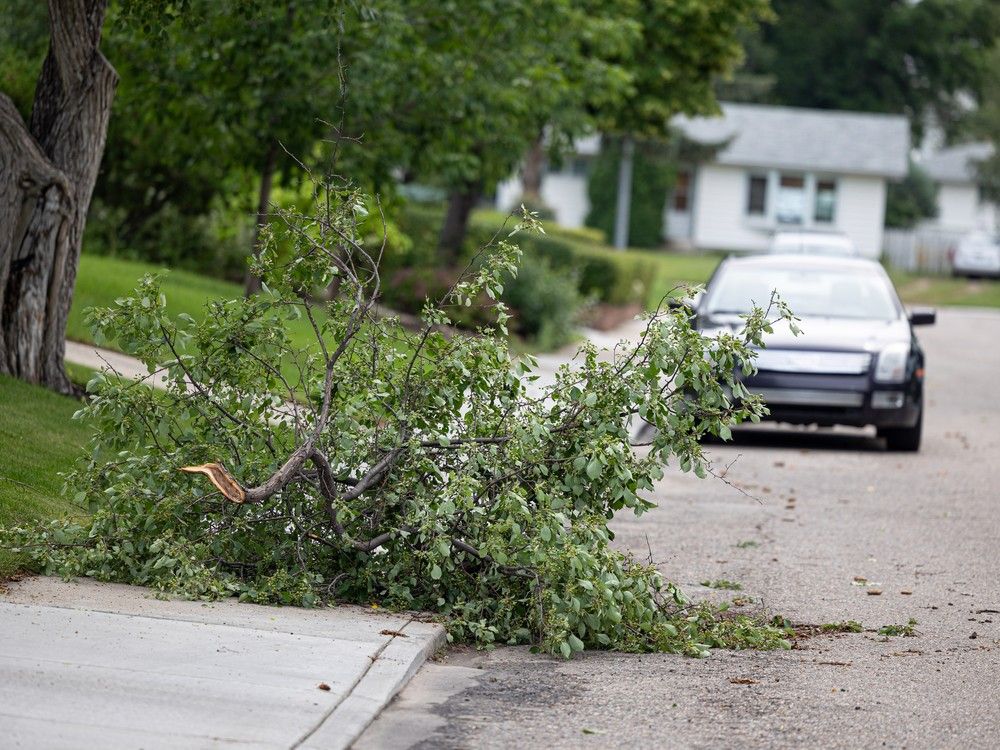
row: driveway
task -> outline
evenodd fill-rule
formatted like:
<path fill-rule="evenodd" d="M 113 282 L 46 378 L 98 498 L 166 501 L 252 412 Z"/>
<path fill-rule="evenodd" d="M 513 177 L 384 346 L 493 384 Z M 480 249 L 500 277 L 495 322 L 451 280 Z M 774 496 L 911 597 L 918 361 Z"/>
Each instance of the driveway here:
<path fill-rule="evenodd" d="M 867 632 L 811 638 L 784 652 L 716 652 L 704 661 L 669 655 L 590 653 L 566 662 L 503 647 L 489 654 L 458 652 L 425 668 L 357 744 L 358 748 L 659 747 L 994 747 L 1000 744 L 1000 405 L 1000 313 L 944 309 L 937 326 L 919 331 L 928 354 L 927 409 L 923 450 L 915 455 L 886 453 L 872 434 L 853 431 L 816 432 L 763 429 L 739 434 L 734 444 L 708 447 L 718 469 L 730 465 L 727 478 L 751 496 L 721 482 L 670 472 L 657 489 L 658 509 L 640 518 L 622 517 L 615 522 L 619 542 L 646 556 L 648 547 L 666 575 L 696 593 L 699 581 L 722 578 L 738 582 L 766 613 L 813 624 L 857 619 Z M 916 619 L 916 636 L 888 638 L 873 632 L 883 625 L 906 623 Z"/>

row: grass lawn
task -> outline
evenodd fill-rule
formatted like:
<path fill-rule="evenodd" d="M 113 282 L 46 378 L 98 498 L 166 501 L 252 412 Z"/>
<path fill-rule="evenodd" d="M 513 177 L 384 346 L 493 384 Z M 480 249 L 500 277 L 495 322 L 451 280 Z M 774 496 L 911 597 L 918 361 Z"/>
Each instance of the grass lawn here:
<path fill-rule="evenodd" d="M 69 318 L 67 336 L 73 340 L 92 343 L 93 339 L 84 321 L 86 308 L 92 306 L 107 306 L 116 299 L 131 292 L 142 275 L 165 270 L 152 264 L 100 256 L 82 255 L 74 301 Z M 1000 281 L 956 279 L 942 276 L 926 276 L 893 271 L 891 275 L 904 302 L 914 304 L 1000 307 Z M 233 283 L 210 278 L 185 271 L 173 270 L 165 275 L 162 286 L 167 299 L 168 311 L 172 314 L 186 312 L 196 319 L 201 319 L 206 301 L 215 298 L 234 298 L 242 295 L 242 286 Z M 663 251 L 630 250 L 624 252 L 640 254 L 654 259 L 658 267 L 656 280 L 651 288 L 647 306 L 653 306 L 679 282 L 704 283 L 721 259 L 719 255 L 682 254 Z M 312 341 L 312 332 L 306 320 L 290 322 L 289 329 L 295 343 L 303 347 Z M 86 381 L 84 372 L 75 377 Z"/>
<path fill-rule="evenodd" d="M 891 276 L 903 301 L 909 304 L 972 306 L 981 307 L 1000 307 L 1000 281 L 987 279 L 969 279 L 940 276 L 927 276 L 898 271 L 890 271 Z"/>
<path fill-rule="evenodd" d="M 59 473 L 67 470 L 80 455 L 90 435 L 88 425 L 70 418 L 81 405 L 79 401 L 0 375 L 0 525 L 13 525 L 34 518 L 51 518 L 84 513 L 59 494 L 63 483 Z M 16 571 L 22 561 L 16 556 L 0 548 L 0 580 Z"/>
<path fill-rule="evenodd" d="M 113 304 L 115 299 L 132 293 L 142 275 L 166 271 L 161 283 L 162 291 L 166 297 L 168 313 L 175 316 L 180 313 L 187 313 L 197 320 L 203 319 L 205 302 L 214 299 L 231 299 L 243 296 L 243 289 L 240 285 L 180 270 L 169 270 L 164 267 L 132 260 L 85 254 L 81 256 L 76 288 L 67 326 L 67 339 L 93 344 L 93 338 L 85 322 L 85 310 L 90 307 L 105 307 Z M 315 340 L 308 320 L 301 319 L 289 323 L 289 331 L 296 346 L 304 346 Z"/>
<path fill-rule="evenodd" d="M 667 252 L 639 251 L 629 251 L 648 256 L 654 256 L 658 266 L 656 279 L 650 288 L 649 297 L 646 301 L 646 307 L 650 309 L 655 308 L 663 298 L 667 294 L 680 283 L 697 284 L 704 284 L 721 260 L 723 256 L 715 254 L 684 254 Z"/>

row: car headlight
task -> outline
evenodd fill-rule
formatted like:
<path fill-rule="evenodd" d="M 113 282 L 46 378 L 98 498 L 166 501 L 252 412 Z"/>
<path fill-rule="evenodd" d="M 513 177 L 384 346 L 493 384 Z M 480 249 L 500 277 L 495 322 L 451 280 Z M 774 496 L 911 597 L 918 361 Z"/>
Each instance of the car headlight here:
<path fill-rule="evenodd" d="M 905 343 L 894 343 L 888 345 L 879 353 L 874 375 L 876 382 L 889 383 L 899 383 L 905 379 L 907 363 L 909 356 L 909 345 Z"/>

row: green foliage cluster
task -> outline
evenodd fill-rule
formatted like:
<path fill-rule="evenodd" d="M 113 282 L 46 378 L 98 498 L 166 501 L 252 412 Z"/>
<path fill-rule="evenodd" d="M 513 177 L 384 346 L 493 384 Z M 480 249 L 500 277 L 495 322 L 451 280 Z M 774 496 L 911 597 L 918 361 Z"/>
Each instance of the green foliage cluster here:
<path fill-rule="evenodd" d="M 522 258 L 518 272 L 505 282 L 502 300 L 511 307 L 518 332 L 542 350 L 552 350 L 571 342 L 576 334 L 577 317 L 584 300 L 579 293 L 576 275 L 573 271 L 556 271 L 545 257 L 527 256 Z"/>
<path fill-rule="evenodd" d="M 937 190 L 934 182 L 927 173 L 911 161 L 906 177 L 898 183 L 889 183 L 887 191 L 885 221 L 886 227 L 901 228 L 912 228 L 922 219 L 936 217 L 938 212 L 937 201 Z"/>
<path fill-rule="evenodd" d="M 619 512 L 645 513 L 653 505 L 646 497 L 668 462 L 704 477 L 710 468 L 698 442 L 706 433 L 728 438 L 732 424 L 761 418 L 765 406 L 734 378 L 736 369 L 753 370 L 754 352 L 771 326 L 767 310 L 754 310 L 742 332 L 704 339 L 680 311 L 658 311 L 638 345 L 606 354 L 584 344 L 577 364 L 562 366 L 549 384 L 537 383 L 531 357 L 512 362 L 506 347 L 506 309 L 497 304 L 496 323 L 473 337 L 445 338 L 438 329 L 451 323 L 450 311 L 502 296 L 504 279 L 515 270 L 519 250 L 504 236 L 485 249 L 477 264 L 437 302 L 427 302 L 417 334 L 371 314 L 380 284 L 377 260 L 361 245 L 365 199 L 350 190 L 328 187 L 331 212 L 316 218 L 285 212 L 287 255 L 277 253 L 272 240 L 255 270 L 267 283 L 260 296 L 210 302 L 200 323 L 186 315 L 170 316 L 157 278 L 146 277 L 135 293 L 91 314 L 95 333 L 167 378 L 163 392 L 101 373 L 88 384 L 91 398 L 80 414 L 98 427 L 91 449 L 68 480 L 76 502 L 92 510 L 91 519 L 4 530 L 0 541 L 28 553 L 46 573 L 130 582 L 195 599 L 235 595 L 247 601 L 312 605 L 335 600 L 434 611 L 445 617 L 451 636 L 480 644 L 527 643 L 565 658 L 585 648 L 673 651 L 699 655 L 715 645 L 787 646 L 786 631 L 689 603 L 655 568 L 612 546 L 609 522 Z M 220 463 L 240 491 L 218 487 L 180 467 Z M 657 428 L 641 452 L 630 443 L 628 421 L 633 414 Z M 304 317 L 314 330 L 314 342 L 298 347 L 288 334 L 289 324 Z M 339 295 L 319 305 L 313 293 L 338 277 Z M 769 313 L 790 320 L 789 311 L 776 300 Z M 520 226 L 537 226 L 529 215 Z"/>
<path fill-rule="evenodd" d="M 48 21 L 46 4 L 32 0 L 8 0 L 0 6 L 0 91 L 8 95 L 26 120 L 30 115 L 35 86 L 41 63 L 47 49 Z"/>
<path fill-rule="evenodd" d="M 837 622 L 825 623 L 820 626 L 820 631 L 824 633 L 858 633 L 863 631 L 863 626 L 858 621 L 851 620 Z"/>
<path fill-rule="evenodd" d="M 741 591 L 743 587 L 740 583 L 724 579 L 718 579 L 714 580 L 707 580 L 700 582 L 700 585 L 710 588 L 737 591 Z"/>
<path fill-rule="evenodd" d="M 547 225 L 545 235 L 528 235 L 520 241 L 525 258 L 536 257 L 545 261 L 557 272 L 575 275 L 580 296 L 613 305 L 645 304 L 661 270 L 661 264 L 653 255 L 634 252 L 619 252 L 602 243 L 603 233 L 592 229 L 572 230 Z M 413 240 L 414 247 L 427 247 L 423 242 L 433 242 L 443 217 L 439 207 L 413 206 L 406 208 L 400 219 L 400 225 Z M 503 228 L 505 216 L 492 212 L 482 212 L 473 216 L 465 250 L 466 257 Z M 423 262 L 433 263 L 433 256 L 411 254 L 404 262 L 417 264 Z"/>
<path fill-rule="evenodd" d="M 246 212 L 222 205 L 218 200 L 213 201 L 214 206 L 201 213 L 185 214 L 175 203 L 167 202 L 136 225 L 131 226 L 127 207 L 99 199 L 92 202 L 84 237 L 84 247 L 87 254 L 143 261 L 196 272 L 217 278 L 234 281 L 242 280 L 245 276 L 251 235 L 251 222 Z"/>
<path fill-rule="evenodd" d="M 918 634 L 915 627 L 918 623 L 916 619 L 910 618 L 906 624 L 889 624 L 883 626 L 877 631 L 879 635 L 890 637 L 913 637 Z"/>
<path fill-rule="evenodd" d="M 767 16 L 767 0 L 684 0 L 680 2 L 573 0 L 384 0 L 269 3 L 258 0 L 123 0 L 110 4 L 101 46 L 120 76 L 96 198 L 108 220 L 99 232 L 108 253 L 127 246 L 147 260 L 173 262 L 175 257 L 207 254 L 202 266 L 212 266 L 220 255 L 207 246 L 201 218 L 233 203 L 249 226 L 272 175 L 279 183 L 294 179 L 297 158 L 314 167 L 317 147 L 324 139 L 337 144 L 343 169 L 376 193 L 391 193 L 399 176 L 456 192 L 484 192 L 511 173 L 543 131 L 553 156 L 567 151 L 574 137 L 598 130 L 662 137 L 672 114 L 713 112 L 712 75 L 724 73 L 740 60 L 738 31 Z M 26 113 L 50 33 L 44 2 L 7 0 L 0 22 L 0 83 Z"/>
<path fill-rule="evenodd" d="M 984 198 L 1000 204 L 1000 76 L 995 74 L 987 77 L 978 109 L 969 117 L 963 137 L 972 140 L 984 140 L 992 143 L 994 147 L 992 156 L 974 165 L 977 172 L 978 179 Z M 994 71 L 1000 70 L 1000 38 L 987 54 L 985 62 L 987 69 Z"/>
<path fill-rule="evenodd" d="M 764 98 L 775 103 L 796 106 L 907 114 L 914 134 L 921 135 L 929 113 L 952 136 L 970 115 L 969 100 L 980 100 L 985 87 L 997 76 L 989 55 L 1000 33 L 1000 8 L 994 0 L 824 0 L 773 0 L 775 21 L 761 27 L 759 36 L 748 41 L 749 56 L 742 77 L 764 76 L 773 80 L 773 88 Z"/>

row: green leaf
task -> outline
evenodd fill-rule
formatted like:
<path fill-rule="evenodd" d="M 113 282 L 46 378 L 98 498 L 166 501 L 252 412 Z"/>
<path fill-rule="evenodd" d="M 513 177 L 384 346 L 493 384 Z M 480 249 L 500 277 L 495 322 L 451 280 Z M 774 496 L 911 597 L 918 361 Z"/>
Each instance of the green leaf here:
<path fill-rule="evenodd" d="M 602 474 L 603 467 L 595 458 L 587 464 L 586 471 L 587 474 L 590 479 L 595 479 Z"/>
<path fill-rule="evenodd" d="M 441 567 L 436 563 L 432 568 L 430 573 L 432 580 L 440 580 L 442 576 L 442 571 Z"/>

